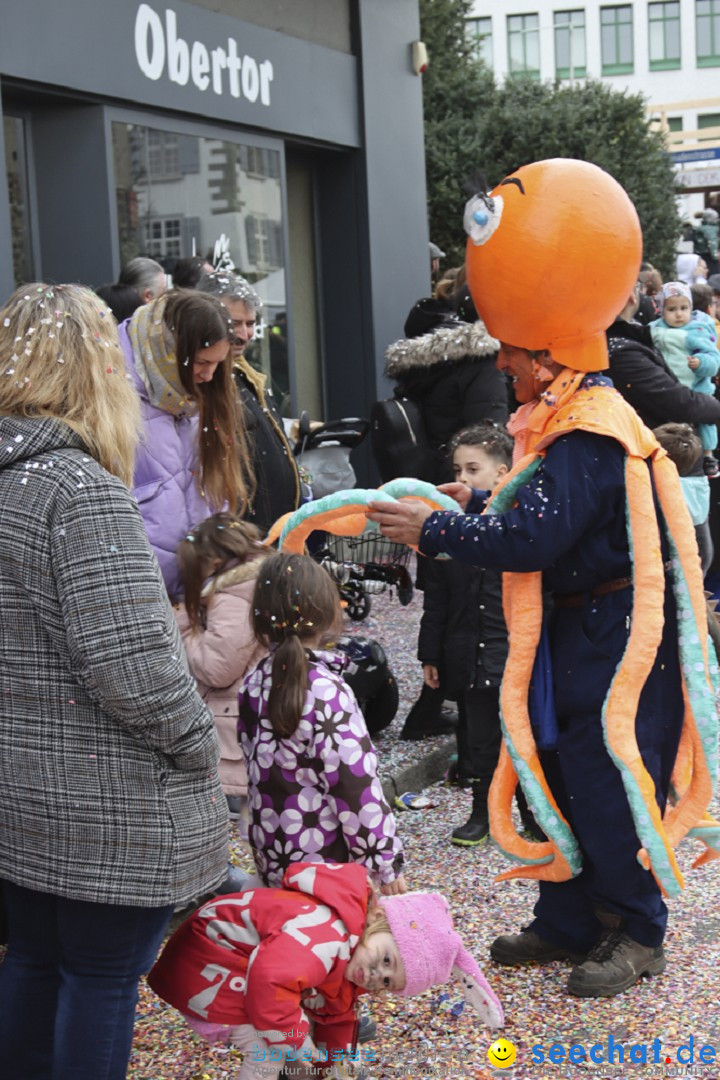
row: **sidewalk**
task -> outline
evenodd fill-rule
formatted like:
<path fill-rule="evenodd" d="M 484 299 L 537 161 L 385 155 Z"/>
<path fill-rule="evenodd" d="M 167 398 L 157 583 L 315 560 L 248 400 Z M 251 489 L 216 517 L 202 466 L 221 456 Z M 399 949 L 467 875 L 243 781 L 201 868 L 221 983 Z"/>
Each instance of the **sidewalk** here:
<path fill-rule="evenodd" d="M 496 881 L 514 865 L 491 843 L 467 850 L 450 844 L 451 829 L 468 817 L 470 793 L 437 782 L 427 792 L 433 805 L 427 809 L 396 814 L 405 850 L 408 882 L 412 889 L 441 890 L 448 900 L 459 931 L 503 1003 L 507 1023 L 501 1034 L 487 1031 L 463 999 L 457 981 L 415 999 L 391 997 L 371 1001 L 370 1010 L 378 1025 L 378 1037 L 365 1049 L 373 1055 L 367 1066 L 371 1080 L 478 1080 L 536 1080 L 592 1077 L 598 1080 L 658 1080 L 677 1075 L 716 1080 L 720 1074 L 720 862 L 695 870 L 689 867 L 702 848 L 691 841 L 681 845 L 677 856 L 687 881 L 683 895 L 671 901 L 666 948 L 668 963 L 666 974 L 643 981 L 620 997 L 600 1000 L 572 998 L 564 990 L 570 968 L 561 962 L 525 969 L 502 968 L 488 960 L 489 945 L 497 935 L 519 930 L 530 922 L 537 889 L 531 880 Z M 420 598 L 404 609 L 394 597 L 373 597 L 373 609 L 367 621 L 351 625 L 351 631 L 379 639 L 386 648 L 402 695 L 397 719 L 377 742 L 381 774 L 389 793 L 416 790 L 441 778 L 454 743 L 447 737 L 411 743 L 397 739 L 406 711 L 420 690 L 421 676 L 415 653 Z M 128 1080 L 237 1080 L 242 1057 L 235 1050 L 204 1045 L 173 1010 L 163 1004 L 143 985 Z M 499 1034 L 515 1046 L 517 1057 L 512 1068 L 501 1070 L 490 1067 L 487 1051 Z M 231 842 L 234 862 L 251 868 L 234 827 Z M 585 1061 L 573 1064 L 568 1060 L 571 1045 L 585 1048 Z"/>

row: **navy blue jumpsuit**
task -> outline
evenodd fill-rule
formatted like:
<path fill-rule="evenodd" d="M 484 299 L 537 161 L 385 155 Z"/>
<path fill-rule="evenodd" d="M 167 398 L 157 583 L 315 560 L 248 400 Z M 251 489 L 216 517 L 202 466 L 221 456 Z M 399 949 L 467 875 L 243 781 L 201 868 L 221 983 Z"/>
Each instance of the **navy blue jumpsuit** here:
<path fill-rule="evenodd" d="M 638 839 L 619 772 L 603 744 L 601 708 L 627 642 L 632 608 L 632 586 L 593 597 L 591 589 L 632 575 L 627 533 L 623 446 L 608 437 L 576 430 L 553 441 L 531 481 L 518 489 L 516 507 L 502 514 L 436 512 L 425 521 L 419 551 L 431 557 L 443 552 L 461 561 L 503 571 L 526 572 L 543 571 L 543 588 L 558 597 L 583 594 L 578 606 L 556 605 L 548 617 L 555 704 L 559 729 L 556 749 L 541 751 L 541 760 L 550 787 L 582 850 L 584 868 L 578 877 L 563 883 L 541 883 L 532 928 L 543 940 L 582 952 L 594 944 L 604 929 L 594 914 L 597 910 L 622 915 L 628 935 L 646 947 L 662 944 L 668 914 L 655 878 L 637 862 Z M 636 719 L 637 740 L 646 766 L 655 783 L 660 807 L 664 808 L 682 726 L 683 710 L 674 598 L 666 576 L 664 633 L 652 671 L 641 696 Z M 481 507 L 479 495 L 468 505 L 468 512 Z"/>

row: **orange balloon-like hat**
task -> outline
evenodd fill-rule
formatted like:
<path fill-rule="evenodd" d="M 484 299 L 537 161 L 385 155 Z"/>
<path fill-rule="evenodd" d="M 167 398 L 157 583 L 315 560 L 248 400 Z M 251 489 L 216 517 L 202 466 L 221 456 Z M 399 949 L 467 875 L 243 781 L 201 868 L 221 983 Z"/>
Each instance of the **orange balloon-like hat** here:
<path fill-rule="evenodd" d="M 490 194 L 479 192 L 466 204 L 464 223 L 469 236 L 466 255 L 467 281 L 477 310 L 491 334 L 507 344 L 532 350 L 548 349 L 556 362 L 579 371 L 598 371 L 608 366 L 605 332 L 626 303 L 639 269 L 642 251 L 641 227 L 635 208 L 622 186 L 598 166 L 580 160 L 556 158 L 525 165 L 501 181 Z"/>

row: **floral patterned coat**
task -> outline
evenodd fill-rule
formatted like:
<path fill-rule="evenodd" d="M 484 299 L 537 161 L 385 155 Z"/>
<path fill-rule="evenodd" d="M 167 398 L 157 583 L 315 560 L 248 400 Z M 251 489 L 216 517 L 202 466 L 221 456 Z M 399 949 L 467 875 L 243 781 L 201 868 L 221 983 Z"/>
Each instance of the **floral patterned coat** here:
<path fill-rule="evenodd" d="M 377 757 L 362 714 L 353 693 L 341 676 L 348 659 L 334 652 L 308 651 L 309 671 L 306 702 L 298 728 L 291 737 L 276 737 L 266 711 L 271 682 L 272 654 L 262 660 L 245 679 L 240 692 L 238 732 L 247 763 L 250 823 L 249 834 L 257 869 L 266 886 L 279 887 L 286 869 L 294 862 L 362 862 L 377 884 L 391 883 L 402 871 L 404 858 L 393 815 L 385 799 L 377 772 Z"/>

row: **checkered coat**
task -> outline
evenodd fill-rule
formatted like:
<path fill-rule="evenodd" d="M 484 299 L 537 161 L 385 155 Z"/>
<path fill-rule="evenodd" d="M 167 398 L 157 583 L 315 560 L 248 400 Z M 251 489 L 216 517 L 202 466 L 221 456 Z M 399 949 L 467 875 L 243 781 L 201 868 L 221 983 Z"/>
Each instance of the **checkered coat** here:
<path fill-rule="evenodd" d="M 226 864 L 227 813 L 218 778 L 218 747 L 213 722 L 189 675 L 172 611 L 134 499 L 123 485 L 86 453 L 77 434 L 51 419 L 0 418 L 0 877 L 33 889 L 88 901 L 154 906 L 193 898 L 222 880 Z"/>

